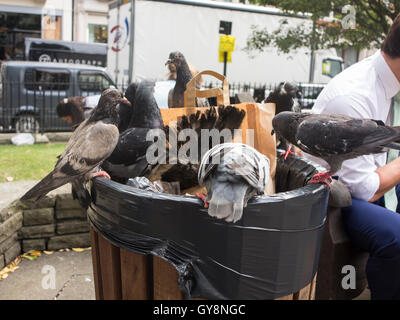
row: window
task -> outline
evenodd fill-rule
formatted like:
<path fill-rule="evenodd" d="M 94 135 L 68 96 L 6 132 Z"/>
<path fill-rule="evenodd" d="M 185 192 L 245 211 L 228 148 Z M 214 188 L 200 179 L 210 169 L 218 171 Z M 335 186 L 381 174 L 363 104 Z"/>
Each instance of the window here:
<path fill-rule="evenodd" d="M 108 30 L 107 25 L 100 25 L 94 24 L 90 24 L 88 25 L 89 37 L 89 42 L 92 43 L 107 43 L 107 36 Z"/>
<path fill-rule="evenodd" d="M 111 86 L 113 86 L 113 83 L 106 77 L 102 74 L 90 73 L 80 72 L 78 76 L 78 81 L 79 87 L 82 91 L 97 92 L 101 92 L 106 89 L 107 89 Z"/>
<path fill-rule="evenodd" d="M 70 75 L 67 70 L 35 69 L 34 68 L 25 70 L 24 82 L 26 90 L 68 90 L 70 83 Z"/>

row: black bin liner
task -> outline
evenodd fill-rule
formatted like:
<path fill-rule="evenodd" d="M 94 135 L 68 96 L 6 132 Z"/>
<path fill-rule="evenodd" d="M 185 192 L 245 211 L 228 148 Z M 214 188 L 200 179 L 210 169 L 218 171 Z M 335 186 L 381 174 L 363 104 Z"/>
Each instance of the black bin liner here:
<path fill-rule="evenodd" d="M 303 185 L 314 174 L 323 170 L 315 164 L 299 157 L 289 157 L 285 162 L 279 157 L 276 178 L 276 194 L 256 197 L 249 201 L 241 220 L 234 224 L 210 217 L 199 199 L 193 197 L 150 192 L 134 188 L 105 179 L 94 179 L 91 188 L 93 201 L 88 211 L 88 218 L 93 228 L 114 245 L 141 254 L 150 254 L 163 258 L 177 269 L 179 276 L 179 285 L 187 298 L 202 297 L 212 299 L 272 299 L 297 292 L 311 282 L 317 271 L 329 193 L 327 186 L 320 184 Z"/>

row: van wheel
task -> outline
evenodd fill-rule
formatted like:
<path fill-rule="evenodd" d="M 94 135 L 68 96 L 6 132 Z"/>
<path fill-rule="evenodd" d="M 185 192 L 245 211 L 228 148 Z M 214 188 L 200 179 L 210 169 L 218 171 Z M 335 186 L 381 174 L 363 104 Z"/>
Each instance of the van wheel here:
<path fill-rule="evenodd" d="M 15 128 L 17 133 L 38 133 L 39 131 L 39 123 L 37 119 L 32 115 L 20 115 L 16 120 L 15 124 Z"/>

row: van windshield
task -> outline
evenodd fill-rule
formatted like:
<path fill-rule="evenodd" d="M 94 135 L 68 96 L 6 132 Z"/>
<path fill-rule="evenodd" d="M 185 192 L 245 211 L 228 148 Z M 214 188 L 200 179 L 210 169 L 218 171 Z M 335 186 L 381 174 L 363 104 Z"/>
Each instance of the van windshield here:
<path fill-rule="evenodd" d="M 101 93 L 103 90 L 107 89 L 111 86 L 115 86 L 114 85 L 110 79 L 103 74 L 99 73 L 89 72 L 84 72 L 80 71 L 78 77 L 78 82 L 80 90 L 90 92 L 97 92 Z"/>

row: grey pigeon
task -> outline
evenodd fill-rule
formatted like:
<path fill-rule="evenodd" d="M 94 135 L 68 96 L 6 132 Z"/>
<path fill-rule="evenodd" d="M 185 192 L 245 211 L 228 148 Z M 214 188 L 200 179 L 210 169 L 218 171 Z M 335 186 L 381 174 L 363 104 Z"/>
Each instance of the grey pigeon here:
<path fill-rule="evenodd" d="M 192 74 L 190 70 L 189 66 L 183 54 L 177 51 L 170 53 L 169 58 L 166 63 L 166 65 L 171 64 L 175 66 L 177 74 L 176 80 L 174 88 L 170 91 L 168 100 L 169 108 L 184 107 L 184 93 L 186 90 L 186 86 L 188 82 L 192 79 Z M 196 107 L 208 107 L 210 106 L 207 99 L 203 98 L 196 98 Z"/>
<path fill-rule="evenodd" d="M 381 121 L 369 119 L 359 119 L 344 115 L 338 114 L 318 114 L 287 112 L 281 112 L 273 118 L 272 123 L 275 132 L 284 138 L 290 143 L 298 147 L 303 151 L 326 161 L 330 167 L 328 171 L 315 175 L 310 182 L 325 182 L 340 169 L 343 161 L 355 158 L 359 156 L 385 152 L 389 148 L 400 150 L 400 144 L 396 143 L 400 140 L 400 127 L 391 127 L 387 126 Z"/>
<path fill-rule="evenodd" d="M 248 200 L 255 195 L 263 193 L 269 182 L 270 178 L 270 162 L 268 158 L 253 148 L 247 145 L 239 143 L 225 143 L 216 146 L 207 152 L 204 156 L 201 163 L 198 175 L 199 185 L 205 185 L 207 190 L 208 214 L 219 219 L 224 219 L 228 222 L 235 222 L 241 219 L 243 212 L 243 208 L 246 207 Z"/>
<path fill-rule="evenodd" d="M 81 123 L 69 140 L 65 149 L 59 158 L 52 172 L 50 173 L 25 194 L 20 200 L 25 200 L 33 198 L 37 201 L 51 191 L 65 184 L 81 178 L 89 179 L 98 174 L 92 171 L 98 167 L 113 151 L 118 141 L 119 133 L 117 126 L 118 120 L 117 106 L 120 102 L 125 100 L 117 89 L 111 88 L 103 92 L 97 106 L 89 118 Z"/>

